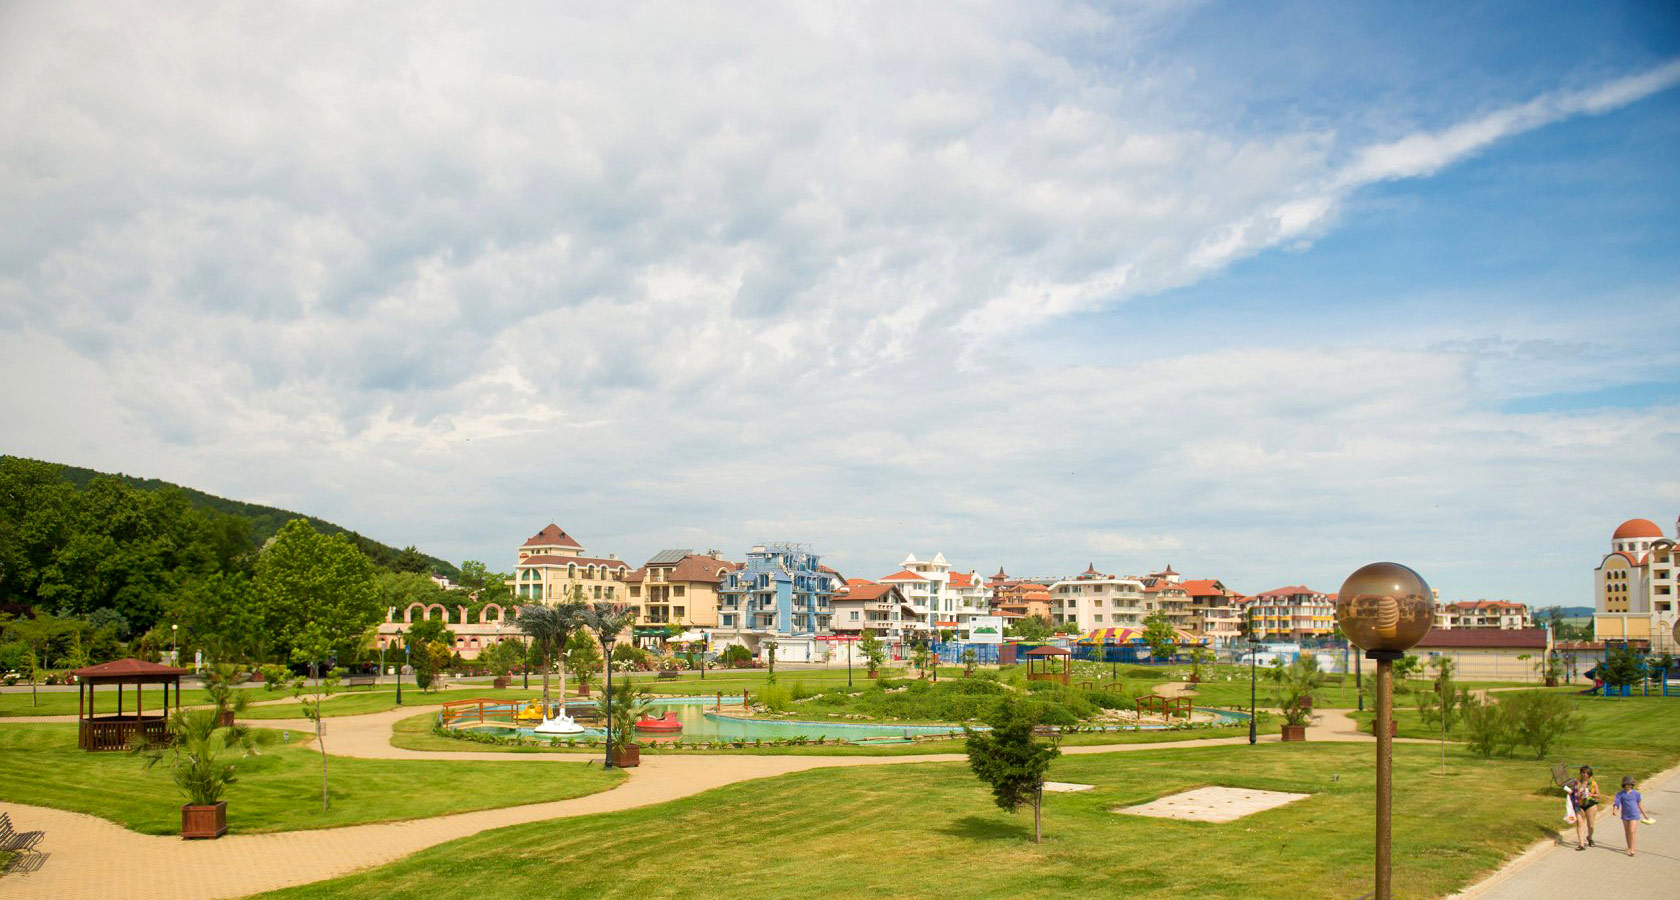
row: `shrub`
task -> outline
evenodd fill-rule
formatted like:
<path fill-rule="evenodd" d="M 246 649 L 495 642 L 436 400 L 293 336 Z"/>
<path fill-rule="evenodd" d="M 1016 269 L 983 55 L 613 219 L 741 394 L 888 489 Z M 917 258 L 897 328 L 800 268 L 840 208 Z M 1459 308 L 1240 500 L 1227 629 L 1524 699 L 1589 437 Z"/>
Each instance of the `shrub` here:
<path fill-rule="evenodd" d="M 729 645 L 719 656 L 720 663 L 726 666 L 742 666 L 751 662 L 752 654 L 742 645 Z"/>
<path fill-rule="evenodd" d="M 1134 707 L 1134 701 L 1119 694 L 1108 691 L 1098 690 L 1088 692 L 1087 697 L 1092 704 L 1103 709 L 1122 709 Z"/>
<path fill-rule="evenodd" d="M 1496 702 L 1484 702 L 1472 695 L 1462 710 L 1468 737 L 1467 744 L 1470 750 L 1486 758 L 1495 754 L 1508 755 L 1517 742 L 1505 706 Z"/>
<path fill-rule="evenodd" d="M 1536 759 L 1544 758 L 1548 749 L 1558 738 L 1584 726 L 1585 717 L 1574 710 L 1569 699 L 1563 695 L 1525 692 L 1509 694 L 1501 699 L 1500 704 L 1504 709 L 1505 717 L 1519 743 L 1536 748 Z"/>
<path fill-rule="evenodd" d="M 788 710 L 793 699 L 792 693 L 788 687 L 780 685 L 766 685 L 757 692 L 756 697 L 771 712 L 784 712 Z"/>

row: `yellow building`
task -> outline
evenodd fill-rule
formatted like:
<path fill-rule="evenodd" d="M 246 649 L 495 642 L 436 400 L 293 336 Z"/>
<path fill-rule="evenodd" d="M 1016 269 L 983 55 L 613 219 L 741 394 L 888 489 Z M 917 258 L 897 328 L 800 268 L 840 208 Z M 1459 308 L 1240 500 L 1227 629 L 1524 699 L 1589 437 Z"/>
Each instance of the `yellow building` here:
<path fill-rule="evenodd" d="M 723 559 L 721 553 L 697 554 L 685 549 L 662 551 L 626 576 L 627 600 L 638 607 L 636 625 L 678 625 L 711 628 L 718 627 L 718 587 L 726 573 L 737 567 L 736 563 Z"/>
<path fill-rule="evenodd" d="M 590 601 L 624 602 L 627 598 L 625 580 L 631 570 L 626 562 L 611 554 L 605 558 L 585 557 L 583 546 L 552 522 L 523 544 L 518 551 L 519 559 L 512 579 L 508 583 L 515 603 L 554 603 L 571 596 L 574 588 L 581 589 L 581 600 Z"/>
<path fill-rule="evenodd" d="M 1611 548 L 1594 572 L 1595 605 L 1594 626 L 1596 640 L 1648 642 L 1651 651 L 1676 651 L 1673 629 L 1677 618 L 1677 588 L 1680 584 L 1680 550 L 1675 539 L 1664 536 L 1659 526 L 1647 519 L 1630 519 L 1620 525 L 1612 535 Z"/>

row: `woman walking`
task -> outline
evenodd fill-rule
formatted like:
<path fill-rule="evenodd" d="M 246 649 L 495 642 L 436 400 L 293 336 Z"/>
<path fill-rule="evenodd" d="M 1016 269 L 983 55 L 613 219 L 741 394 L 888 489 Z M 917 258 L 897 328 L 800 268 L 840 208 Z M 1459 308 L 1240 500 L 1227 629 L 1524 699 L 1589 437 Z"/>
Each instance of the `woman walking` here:
<path fill-rule="evenodd" d="M 1635 779 L 1630 774 L 1621 779 L 1621 790 L 1615 797 L 1612 811 L 1618 814 L 1623 824 L 1626 843 L 1626 852 L 1628 856 L 1635 856 L 1635 828 L 1646 815 L 1642 805 L 1642 796 L 1636 788 Z"/>
<path fill-rule="evenodd" d="M 1566 789 L 1570 790 L 1576 814 L 1577 850 L 1584 850 L 1590 846 L 1594 846 L 1594 830 L 1599 793 L 1599 789 L 1591 767 L 1583 765 L 1579 770 L 1577 778 L 1572 780 L 1566 785 Z"/>

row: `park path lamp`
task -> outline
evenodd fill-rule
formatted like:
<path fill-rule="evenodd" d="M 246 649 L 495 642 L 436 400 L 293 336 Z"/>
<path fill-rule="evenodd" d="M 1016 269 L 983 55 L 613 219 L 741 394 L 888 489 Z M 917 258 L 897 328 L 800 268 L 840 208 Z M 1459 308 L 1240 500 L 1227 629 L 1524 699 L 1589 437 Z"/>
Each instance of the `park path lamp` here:
<path fill-rule="evenodd" d="M 1410 568 L 1390 561 L 1369 564 L 1352 573 L 1341 587 L 1336 604 L 1336 619 L 1344 634 L 1377 663 L 1376 716 L 1373 726 L 1377 741 L 1375 900 L 1392 900 L 1392 837 L 1391 833 L 1393 744 L 1390 724 L 1393 714 L 1393 664 L 1430 631 L 1433 623 L 1433 607 L 1430 589 L 1424 579 Z"/>
<path fill-rule="evenodd" d="M 171 657 L 171 665 L 175 666 L 179 666 L 178 645 L 178 624 L 171 623 L 172 644 Z"/>
<path fill-rule="evenodd" d="M 1251 662 L 1251 703 L 1249 729 L 1249 741 L 1251 745 L 1257 743 L 1257 657 L 1260 644 L 1254 631 L 1253 610 L 1250 606 L 1248 620 L 1247 637 Z"/>
<path fill-rule="evenodd" d="M 853 687 L 853 646 L 855 640 L 847 642 L 847 661 L 848 683 L 848 688 Z"/>
<path fill-rule="evenodd" d="M 396 705 L 400 707 L 403 703 L 402 695 L 403 673 L 400 668 L 396 678 Z M 404 630 L 399 627 L 396 631 L 396 637 L 404 643 L 405 659 L 404 668 L 407 668 L 409 657 L 409 643 L 404 634 Z"/>
<path fill-rule="evenodd" d="M 603 769 L 613 768 L 612 748 L 612 652 L 617 639 L 617 633 L 602 630 L 600 638 L 607 664 L 605 708 L 605 715 L 604 719 L 606 752 Z"/>

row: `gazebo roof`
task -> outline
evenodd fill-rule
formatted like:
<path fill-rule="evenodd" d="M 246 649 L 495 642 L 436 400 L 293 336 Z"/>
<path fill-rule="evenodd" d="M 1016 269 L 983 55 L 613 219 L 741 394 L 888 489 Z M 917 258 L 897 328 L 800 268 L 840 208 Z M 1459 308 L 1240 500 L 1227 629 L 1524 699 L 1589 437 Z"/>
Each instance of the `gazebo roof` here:
<path fill-rule="evenodd" d="M 80 681 L 103 682 L 117 681 L 153 683 L 178 679 L 187 674 L 187 670 L 132 658 L 126 658 L 79 669 L 72 672 Z"/>
<path fill-rule="evenodd" d="M 1046 645 L 1038 647 L 1026 653 L 1025 656 L 1033 657 L 1068 656 L 1072 655 L 1071 651 L 1058 647 Z"/>

